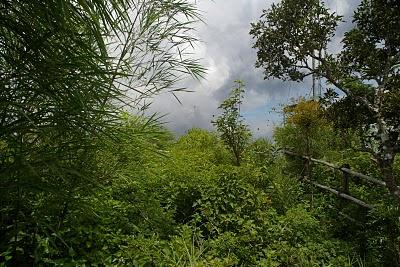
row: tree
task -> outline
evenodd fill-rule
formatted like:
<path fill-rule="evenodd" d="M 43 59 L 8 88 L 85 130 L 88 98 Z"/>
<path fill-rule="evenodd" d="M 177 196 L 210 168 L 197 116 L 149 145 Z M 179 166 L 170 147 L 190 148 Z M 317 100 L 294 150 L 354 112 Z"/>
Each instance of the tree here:
<path fill-rule="evenodd" d="M 369 0 L 363 0 L 358 8 L 354 13 L 354 28 L 347 32 L 342 40 L 343 50 L 337 53 L 331 52 L 327 48 L 342 17 L 330 11 L 318 0 L 297 1 L 293 0 L 283 0 L 280 4 L 274 5 L 264 13 L 259 21 L 252 24 L 250 33 L 255 40 L 254 46 L 257 50 L 257 61 L 256 66 L 264 69 L 265 78 L 272 78 L 289 79 L 295 81 L 301 81 L 306 77 L 312 75 L 325 78 L 328 83 L 344 93 L 346 98 L 350 99 L 353 105 L 363 105 L 368 111 L 374 122 L 365 124 L 363 133 L 365 142 L 363 149 L 371 153 L 379 168 L 389 190 L 396 199 L 400 202 L 400 190 L 393 172 L 393 164 L 395 156 L 400 152 L 400 122 L 398 112 L 400 105 L 400 76 L 395 67 L 400 61 L 400 5 L 399 1 Z M 310 64 L 312 59 L 318 64 Z"/>
<path fill-rule="evenodd" d="M 250 139 L 251 135 L 247 125 L 244 124 L 242 117 L 240 114 L 240 105 L 242 104 L 242 100 L 244 91 L 244 85 L 242 81 L 236 79 L 235 83 L 236 87 L 232 89 L 230 95 L 218 108 L 223 110 L 222 114 L 214 121 L 212 121 L 213 125 L 216 126 L 217 130 L 221 135 L 221 138 L 223 141 L 229 148 L 232 152 L 234 156 L 236 165 L 239 166 L 243 158 L 243 154 L 246 147 Z"/>
<path fill-rule="evenodd" d="M 278 129 L 274 132 L 276 137 L 280 136 L 278 142 L 282 141 L 282 137 L 287 143 L 288 139 L 292 140 L 291 149 L 294 149 L 298 153 L 309 156 L 316 156 L 317 151 L 321 149 L 321 142 L 318 142 L 318 136 L 321 136 L 328 124 L 322 115 L 322 109 L 318 101 L 312 100 L 306 100 L 302 98 L 300 100 L 291 105 L 284 107 L 283 111 L 285 115 L 287 124 L 285 125 L 286 129 Z"/>

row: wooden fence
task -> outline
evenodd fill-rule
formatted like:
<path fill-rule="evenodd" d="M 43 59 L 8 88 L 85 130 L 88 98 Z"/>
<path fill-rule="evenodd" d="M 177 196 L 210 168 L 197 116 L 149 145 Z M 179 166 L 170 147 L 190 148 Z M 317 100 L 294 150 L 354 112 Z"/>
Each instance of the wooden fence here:
<path fill-rule="evenodd" d="M 341 198 L 346 199 L 360 206 L 370 209 L 372 209 L 374 206 L 354 197 L 350 195 L 349 188 L 349 181 L 351 177 L 356 177 L 364 180 L 371 183 L 381 186 L 386 187 L 386 183 L 383 181 L 373 177 L 351 170 L 349 165 L 338 166 L 334 164 L 325 161 L 302 155 L 287 150 L 283 150 L 284 154 L 296 157 L 303 158 L 305 161 L 305 165 L 307 173 L 307 177 L 306 181 L 317 187 L 321 189 L 332 193 Z M 327 186 L 318 183 L 311 180 L 310 177 L 311 172 L 309 167 L 312 162 L 315 163 L 324 165 L 342 172 L 342 185 L 341 189 L 337 190 Z"/>

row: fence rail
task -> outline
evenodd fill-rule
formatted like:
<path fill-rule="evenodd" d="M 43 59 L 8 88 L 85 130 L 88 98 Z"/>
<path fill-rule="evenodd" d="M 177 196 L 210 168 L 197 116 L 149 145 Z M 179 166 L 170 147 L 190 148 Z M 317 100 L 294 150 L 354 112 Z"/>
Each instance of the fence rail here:
<path fill-rule="evenodd" d="M 338 196 L 339 197 L 349 200 L 359 205 L 360 206 L 371 209 L 373 208 L 373 205 L 367 203 L 352 196 L 341 192 L 337 190 L 331 188 L 327 186 L 322 185 L 318 183 L 307 180 L 309 182 L 319 188 L 323 189 L 332 193 Z"/>
<path fill-rule="evenodd" d="M 294 156 L 300 157 L 304 159 L 306 159 L 312 162 L 319 163 L 325 165 L 334 169 L 336 169 L 349 174 L 355 177 L 357 177 L 376 184 L 382 186 L 386 187 L 386 182 L 385 182 L 381 180 L 361 173 L 357 172 L 345 167 L 341 167 L 331 163 L 322 160 L 316 159 L 295 153 L 291 151 L 285 150 L 283 150 L 283 153 Z"/>
<path fill-rule="evenodd" d="M 349 184 L 350 176 L 358 177 L 359 178 L 378 185 L 386 187 L 386 183 L 383 181 L 373 177 L 354 171 L 350 169 L 349 165 L 345 165 L 342 167 L 336 165 L 319 159 L 315 159 L 311 157 L 306 156 L 287 150 L 283 150 L 284 154 L 297 157 L 302 158 L 306 160 L 306 170 L 311 171 L 307 166 L 310 166 L 310 162 L 318 163 L 329 167 L 333 169 L 340 170 L 342 173 L 342 189 L 338 190 L 332 188 L 315 182 L 310 179 L 310 172 L 308 174 L 308 178 L 306 181 L 315 186 L 319 188 L 332 193 L 339 197 L 343 198 L 365 208 L 372 209 L 374 206 L 354 197 L 350 195 L 349 190 Z"/>

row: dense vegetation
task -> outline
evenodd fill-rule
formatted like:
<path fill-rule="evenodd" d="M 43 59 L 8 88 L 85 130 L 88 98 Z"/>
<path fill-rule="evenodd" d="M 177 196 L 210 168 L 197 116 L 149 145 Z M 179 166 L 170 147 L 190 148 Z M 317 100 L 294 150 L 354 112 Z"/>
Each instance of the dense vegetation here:
<path fill-rule="evenodd" d="M 347 94 L 340 97 L 331 90 L 319 101 L 300 99 L 284 108 L 285 123 L 275 130 L 274 140 L 253 139 L 240 113 L 244 84 L 238 80 L 231 94 L 221 105 L 222 113 L 214 122 L 217 132 L 194 128 L 178 138 L 158 123 L 156 116 L 146 117 L 141 112 L 143 99 L 163 90 L 173 91 L 175 83 L 186 73 L 198 78 L 205 72 L 186 50 L 196 40 L 191 36 L 192 23 L 200 19 L 195 7 L 185 1 L 97 0 L 36 2 L 15 0 L 0 2 L 0 162 L 0 266 L 356 266 L 400 266 L 400 209 L 397 185 L 400 177 L 400 159 L 397 153 L 399 138 L 398 116 L 399 77 L 396 65 L 399 61 L 400 27 L 384 25 L 400 22 L 400 8 L 396 1 L 363 1 L 355 16 L 358 27 L 346 34 L 344 51 L 336 56 L 325 53 L 317 69 L 307 69 L 307 57 L 317 57 L 316 50 L 324 50 L 340 18 L 313 0 L 302 1 L 286 0 L 267 11 L 260 22 L 253 25 L 252 34 L 257 39 L 255 47 L 259 49 L 259 66 L 265 68 L 265 76 L 300 80 L 311 73 L 322 76 Z M 336 189 L 341 187 L 341 173 L 282 153 L 283 149 L 342 165 L 369 175 L 385 179 L 387 187 L 378 187 L 353 178 L 350 184 L 351 194 L 374 206 L 370 210 L 310 186 L 308 178 Z M 300 30 L 298 35 L 284 34 L 295 28 Z M 320 25 L 307 16 L 320 18 Z M 382 24 L 376 20 L 392 17 Z M 304 68 L 297 67 L 299 62 L 305 64 Z M 366 16 L 367 11 L 377 16 Z"/>

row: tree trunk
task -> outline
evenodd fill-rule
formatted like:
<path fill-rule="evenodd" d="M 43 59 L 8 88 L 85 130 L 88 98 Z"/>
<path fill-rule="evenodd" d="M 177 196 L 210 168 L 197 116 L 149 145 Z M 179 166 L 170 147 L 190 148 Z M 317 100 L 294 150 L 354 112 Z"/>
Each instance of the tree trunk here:
<path fill-rule="evenodd" d="M 397 184 L 397 182 L 394 174 L 393 167 L 395 155 L 393 147 L 387 142 L 385 142 L 382 147 L 381 152 L 378 156 L 377 160 L 378 164 L 378 166 L 383 177 L 387 187 L 390 192 L 400 205 L 400 190 Z"/>
<path fill-rule="evenodd" d="M 390 131 L 386 121 L 382 113 L 379 109 L 382 101 L 382 89 L 377 91 L 376 99 L 375 104 L 378 108 L 376 108 L 378 111 L 376 115 L 377 117 L 378 133 L 380 138 L 380 144 L 376 159 L 382 175 L 386 183 L 388 189 L 399 205 L 400 205 L 400 190 L 398 187 L 396 179 L 394 175 L 393 168 L 394 161 L 396 154 L 395 147 L 397 142 L 398 136 L 397 134 L 393 135 L 393 132 Z"/>
<path fill-rule="evenodd" d="M 379 164 L 379 165 L 381 172 L 386 183 L 388 189 L 398 202 L 400 203 L 400 191 L 396 182 L 393 170 L 393 163 L 390 163 L 384 160 Z"/>
<path fill-rule="evenodd" d="M 240 152 L 239 152 L 236 150 L 234 150 L 234 153 L 236 166 L 240 166 L 241 160 Z"/>

